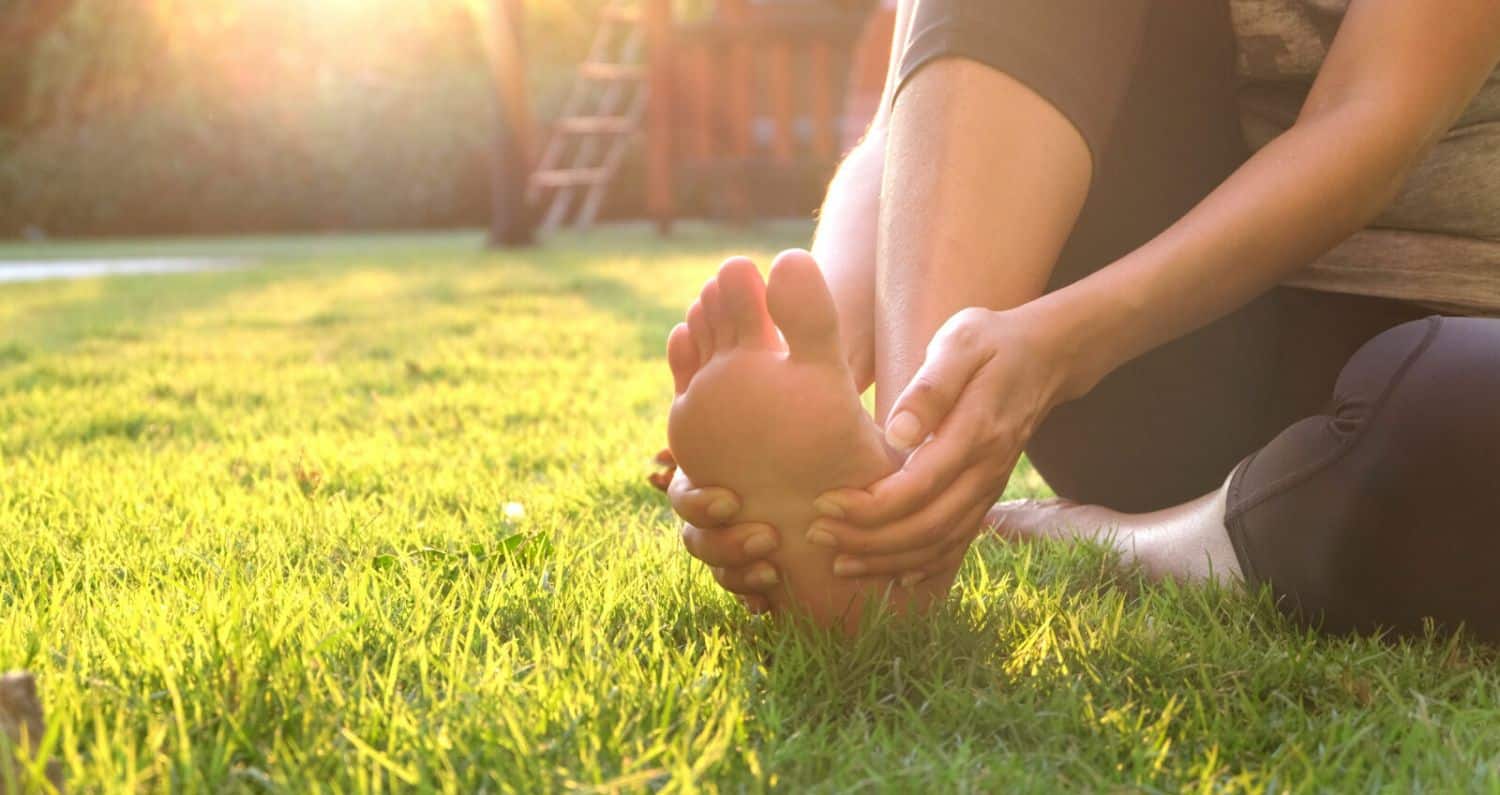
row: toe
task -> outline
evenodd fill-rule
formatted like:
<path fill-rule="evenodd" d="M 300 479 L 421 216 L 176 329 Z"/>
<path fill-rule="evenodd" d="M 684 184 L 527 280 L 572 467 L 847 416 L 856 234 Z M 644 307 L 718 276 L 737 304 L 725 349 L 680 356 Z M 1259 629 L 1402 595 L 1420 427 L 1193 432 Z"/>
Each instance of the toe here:
<path fill-rule="evenodd" d="M 700 365 L 700 354 L 694 341 L 692 333 L 686 323 L 680 323 L 673 329 L 668 338 L 667 352 L 668 362 L 674 377 L 675 392 L 679 395 L 686 391 L 687 387 Z"/>
<path fill-rule="evenodd" d="M 738 344 L 742 346 L 766 348 L 776 346 L 777 334 L 767 311 L 764 282 L 753 262 L 745 257 L 737 257 L 726 261 L 720 270 L 717 279 L 721 301 L 725 311 L 727 322 L 733 326 Z"/>
<path fill-rule="evenodd" d="M 838 320 L 832 297 L 815 262 L 807 251 L 793 250 L 782 253 L 772 266 L 767 291 L 767 298 L 770 314 L 786 340 L 792 357 L 843 361 L 838 332 Z"/>
<path fill-rule="evenodd" d="M 686 322 L 699 357 L 699 366 L 705 363 L 714 351 L 713 338 L 701 301 L 695 301 L 690 307 L 686 316 Z"/>
<path fill-rule="evenodd" d="M 718 351 L 725 351 L 734 346 L 736 342 L 736 334 L 734 326 L 729 320 L 723 301 L 721 289 L 716 279 L 712 279 L 704 286 L 699 299 L 704 311 L 704 315 L 711 333 L 714 349 Z"/>

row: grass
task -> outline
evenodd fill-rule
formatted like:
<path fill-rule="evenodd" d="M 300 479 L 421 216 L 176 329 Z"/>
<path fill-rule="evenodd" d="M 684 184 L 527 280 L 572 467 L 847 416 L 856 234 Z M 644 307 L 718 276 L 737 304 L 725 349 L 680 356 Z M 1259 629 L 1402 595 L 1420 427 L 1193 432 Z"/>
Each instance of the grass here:
<path fill-rule="evenodd" d="M 806 231 L 777 226 L 737 237 L 691 228 L 669 244 L 636 230 L 617 230 L 517 254 L 480 254 L 475 236 L 263 242 L 275 255 L 256 270 L 0 287 L 0 665 L 37 672 L 51 723 L 48 741 L 75 791 L 824 791 L 1500 791 L 1500 670 L 1491 651 L 1456 640 L 1393 642 L 1320 638 L 1287 625 L 1261 597 L 1145 584 L 1094 548 L 977 546 L 951 603 L 928 622 L 884 625 L 850 644 L 749 619 L 680 548 L 666 504 L 643 479 L 663 436 L 669 382 L 661 341 L 696 288 L 726 251 L 769 252 Z M 1027 469 L 1015 479 L 1014 494 L 1040 493 L 1041 482 Z M 91 243 L 76 251 L 131 251 L 140 244 Z"/>

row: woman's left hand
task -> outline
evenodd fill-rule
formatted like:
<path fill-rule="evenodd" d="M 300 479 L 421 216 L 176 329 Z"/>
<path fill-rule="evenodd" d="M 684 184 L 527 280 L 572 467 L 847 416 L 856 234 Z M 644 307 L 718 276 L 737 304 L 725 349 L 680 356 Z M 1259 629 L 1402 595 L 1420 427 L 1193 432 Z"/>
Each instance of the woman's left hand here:
<path fill-rule="evenodd" d="M 1065 376 L 1060 342 L 1024 308 L 999 312 L 976 308 L 965 309 L 948 320 L 929 343 L 924 364 L 891 408 L 886 427 L 886 441 L 899 451 L 915 448 L 901 469 L 865 489 L 843 489 L 823 494 L 815 504 L 822 517 L 809 526 L 808 542 L 836 549 L 835 574 L 842 576 L 897 576 L 907 585 L 956 569 L 971 541 L 977 536 L 987 511 L 1000 497 L 1026 443 L 1062 393 Z"/>

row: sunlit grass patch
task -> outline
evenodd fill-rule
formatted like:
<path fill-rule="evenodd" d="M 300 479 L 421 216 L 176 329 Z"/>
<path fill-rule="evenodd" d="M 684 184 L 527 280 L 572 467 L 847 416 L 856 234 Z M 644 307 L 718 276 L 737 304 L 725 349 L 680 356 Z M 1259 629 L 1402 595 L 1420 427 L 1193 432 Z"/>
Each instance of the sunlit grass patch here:
<path fill-rule="evenodd" d="M 747 248 L 764 256 L 806 233 L 787 226 L 732 237 L 691 227 L 673 243 L 621 229 L 517 253 L 483 254 L 473 236 L 319 242 L 309 253 L 281 240 L 260 267 L 226 273 L 0 287 L 0 605 L 0 665 L 37 672 L 68 778 L 77 790 L 447 790 L 455 792 L 661 789 L 914 791 L 1493 789 L 1500 787 L 1500 677 L 1490 651 L 1461 642 L 1324 639 L 1287 625 L 1264 599 L 1220 590 L 1148 585 L 1095 548 L 1012 547 L 986 540 L 970 555 L 952 600 L 930 621 L 882 623 L 854 641 L 787 629 L 744 614 L 681 549 L 665 502 L 644 481 L 663 434 L 670 380 L 660 356 L 666 332 L 721 257 Z M 1041 481 L 1027 468 L 1013 481 L 1012 497 L 1040 493 Z"/>

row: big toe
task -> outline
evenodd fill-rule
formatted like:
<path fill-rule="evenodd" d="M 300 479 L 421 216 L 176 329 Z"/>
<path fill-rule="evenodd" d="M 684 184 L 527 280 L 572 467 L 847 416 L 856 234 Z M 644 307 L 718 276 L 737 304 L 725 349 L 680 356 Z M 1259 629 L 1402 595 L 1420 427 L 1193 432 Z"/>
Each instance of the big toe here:
<path fill-rule="evenodd" d="M 674 378 L 675 393 L 679 395 L 684 393 L 700 365 L 700 353 L 687 323 L 680 323 L 673 329 L 668 338 L 667 350 L 668 362 Z"/>
<path fill-rule="evenodd" d="M 807 251 L 791 250 L 781 254 L 772 265 L 767 288 L 767 298 L 770 314 L 786 341 L 792 356 L 800 358 L 825 359 L 842 362 L 836 309 L 831 295 L 816 263 Z"/>
<path fill-rule="evenodd" d="M 766 288 L 758 270 L 751 260 L 743 257 L 736 257 L 725 262 L 718 273 L 717 280 L 726 323 L 732 327 L 738 345 L 750 347 L 769 347 L 775 345 L 777 337 L 766 306 Z"/>

